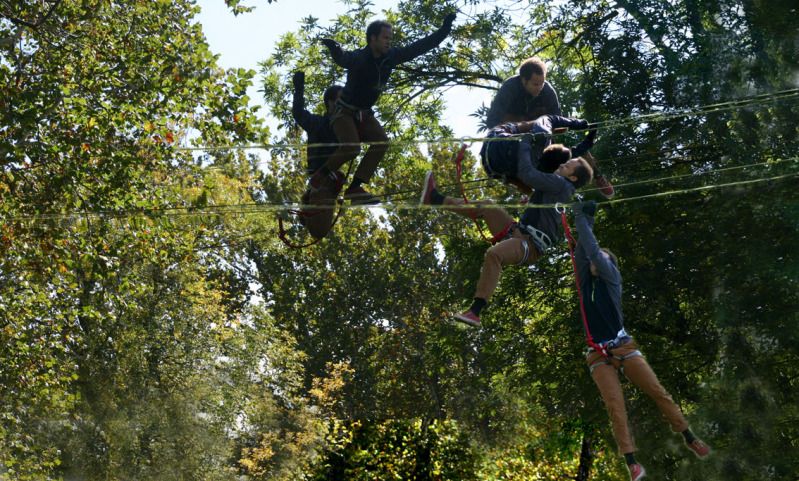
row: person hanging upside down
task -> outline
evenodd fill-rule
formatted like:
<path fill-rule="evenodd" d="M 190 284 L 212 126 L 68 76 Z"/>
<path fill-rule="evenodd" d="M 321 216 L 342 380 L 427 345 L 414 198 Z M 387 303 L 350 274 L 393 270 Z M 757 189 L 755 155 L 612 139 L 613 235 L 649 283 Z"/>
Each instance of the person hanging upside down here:
<path fill-rule="evenodd" d="M 611 251 L 601 248 L 593 232 L 593 227 L 596 202 L 577 203 L 574 209 L 578 240 L 575 255 L 576 269 L 589 332 L 597 344 L 606 350 L 608 357 L 592 348 L 588 349 L 586 360 L 592 377 L 598 388 L 609 414 L 615 439 L 627 463 L 632 481 L 637 481 L 644 477 L 646 471 L 634 458 L 635 449 L 629 429 L 624 397 L 618 375 L 619 370 L 654 401 L 674 431 L 682 434 L 688 448 L 701 459 L 710 454 L 709 446 L 693 434 L 685 417 L 670 395 L 662 386 L 633 339 L 625 329 L 621 305 L 622 281 L 617 258 Z"/>
<path fill-rule="evenodd" d="M 553 173 L 559 164 L 543 157 L 543 152 L 552 142 L 552 133 L 557 129 L 589 129 L 590 125 L 586 120 L 552 115 L 543 115 L 534 120 L 504 123 L 491 129 L 487 136 L 489 140 L 484 142 L 480 152 L 482 166 L 489 176 L 514 185 L 524 192 L 529 194 L 531 186 L 525 178 L 530 170 L 537 169 L 547 173 Z M 583 156 L 590 164 L 594 173 L 594 181 L 603 196 L 610 199 L 614 194 L 613 185 L 601 174 L 593 157 L 586 155 L 593 146 L 596 138 L 596 129 L 590 129 L 584 139 L 577 145 L 571 148 L 571 156 L 576 157 Z"/>
<path fill-rule="evenodd" d="M 447 197 L 437 191 L 432 172 L 427 172 L 420 201 L 424 204 L 442 205 L 449 210 L 466 217 L 484 219 L 494 237 L 492 241 L 494 245 L 487 250 L 472 305 L 468 310 L 454 317 L 458 320 L 479 328 L 481 310 L 485 307 L 498 284 L 503 266 L 510 265 L 529 265 L 534 263 L 563 238 L 559 215 L 553 207 L 547 208 L 530 207 L 525 210 L 519 220 L 515 221 L 505 210 L 492 205 L 491 201 L 465 201 L 459 198 Z M 544 154 L 564 159 L 553 173 L 545 173 L 533 168 L 526 179 L 535 190 L 531 200 L 532 204 L 552 204 L 568 202 L 576 190 L 591 180 L 593 170 L 583 158 L 571 158 L 570 150 L 560 143 L 548 146 Z"/>
<path fill-rule="evenodd" d="M 341 97 L 338 101 L 331 122 L 338 140 L 341 144 L 311 179 L 312 190 L 311 203 L 332 203 L 341 187 L 335 173 L 342 165 L 355 159 L 360 151 L 359 142 L 380 142 L 369 147 L 357 169 L 352 182 L 343 196 L 354 204 L 379 204 L 379 199 L 365 190 L 363 185 L 368 183 L 387 150 L 387 137 L 380 123 L 376 120 L 372 109 L 384 88 L 394 68 L 435 48 L 449 35 L 456 13 L 450 13 L 436 32 L 404 47 L 392 47 L 392 26 L 384 21 L 371 22 L 366 31 L 367 46 L 355 51 L 345 51 L 332 39 L 320 40 L 328 49 L 335 63 L 347 70 L 347 79 Z"/>

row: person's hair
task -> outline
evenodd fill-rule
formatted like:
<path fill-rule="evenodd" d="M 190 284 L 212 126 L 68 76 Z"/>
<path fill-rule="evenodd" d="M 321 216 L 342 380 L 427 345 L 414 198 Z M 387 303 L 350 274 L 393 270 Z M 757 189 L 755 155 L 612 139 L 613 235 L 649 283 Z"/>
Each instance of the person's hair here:
<path fill-rule="evenodd" d="M 571 181 L 575 188 L 580 188 L 587 184 L 592 180 L 593 176 L 593 170 L 586 160 L 581 157 L 576 157 L 580 161 L 580 165 L 573 171 L 572 175 L 576 177 L 577 179 L 573 181 L 569 180 Z"/>
<path fill-rule="evenodd" d="M 605 252 L 610 258 L 613 263 L 617 268 L 619 267 L 618 263 L 618 259 L 616 255 L 613 252 L 606 248 L 601 248 L 601 250 Z"/>
<path fill-rule="evenodd" d="M 376 20 L 369 24 L 366 30 L 366 40 L 368 44 L 372 36 L 379 36 L 381 33 L 383 28 L 392 28 L 391 24 L 386 21 L 382 20 Z"/>
<path fill-rule="evenodd" d="M 335 99 L 339 92 L 343 90 L 343 87 L 339 85 L 332 85 L 326 89 L 323 95 L 323 100 L 326 106 L 329 101 Z"/>
<path fill-rule="evenodd" d="M 571 151 L 569 148 L 562 144 L 551 144 L 544 149 L 540 160 L 540 165 L 547 166 L 552 166 L 553 171 L 558 166 L 570 160 L 572 156 Z"/>
<path fill-rule="evenodd" d="M 547 68 L 545 63 L 537 57 L 532 57 L 527 59 L 522 62 L 519 68 L 519 74 L 523 79 L 528 80 L 534 74 L 545 76 L 547 72 Z"/>

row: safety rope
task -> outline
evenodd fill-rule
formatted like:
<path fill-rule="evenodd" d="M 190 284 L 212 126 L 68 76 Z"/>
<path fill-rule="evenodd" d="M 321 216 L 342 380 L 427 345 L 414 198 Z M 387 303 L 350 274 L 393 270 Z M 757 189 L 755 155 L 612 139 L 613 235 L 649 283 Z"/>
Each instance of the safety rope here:
<path fill-rule="evenodd" d="M 246 204 L 228 204 L 210 205 L 203 208 L 176 206 L 169 207 L 122 210 L 91 210 L 45 213 L 0 217 L 3 222 L 66 220 L 82 218 L 94 218 L 117 219 L 139 217 L 187 217 L 211 215 L 258 214 L 275 211 L 282 212 L 296 208 L 283 204 L 255 203 Z M 786 174 L 718 184 L 713 184 L 691 188 L 680 189 L 602 201 L 599 205 L 610 205 L 629 202 L 725 188 L 742 186 L 766 182 L 772 182 L 799 177 L 799 171 Z M 377 209 L 391 210 L 437 209 L 441 206 L 420 205 L 416 202 L 406 204 L 376 205 L 342 205 L 341 209 Z M 495 203 L 491 207 L 504 208 L 517 208 L 523 206 L 517 203 Z M 524 204 L 524 208 L 539 208 L 543 209 L 554 208 L 555 204 L 529 204 Z M 451 206 L 446 207 L 451 210 Z"/>
<path fill-rule="evenodd" d="M 606 358 L 610 356 L 605 347 L 595 342 L 590 331 L 588 323 L 582 294 L 580 284 L 580 280 L 575 258 L 574 247 L 576 244 L 567 220 L 565 206 L 560 206 L 556 209 L 561 215 L 561 220 L 569 248 L 570 255 L 575 278 L 575 283 L 577 290 L 583 325 L 586 335 L 586 342 L 588 346 Z"/>
<path fill-rule="evenodd" d="M 604 129 L 644 123 L 650 123 L 685 117 L 716 113 L 764 103 L 768 101 L 783 101 L 791 99 L 799 99 L 799 89 L 788 89 L 782 91 L 712 104 L 638 115 L 624 118 L 592 122 L 592 128 Z M 307 147 L 358 146 L 362 143 L 336 143 L 316 143 L 312 144 L 298 143 L 270 144 L 253 144 L 245 145 L 237 144 L 210 146 L 180 147 L 172 147 L 176 151 L 204 151 L 272 149 L 283 149 Z M 393 140 L 365 142 L 370 145 L 398 145 L 437 144 L 472 141 L 487 142 L 497 142 L 517 140 L 511 137 L 464 137 L 458 138 Z M 572 132 L 582 131 L 578 129 Z"/>

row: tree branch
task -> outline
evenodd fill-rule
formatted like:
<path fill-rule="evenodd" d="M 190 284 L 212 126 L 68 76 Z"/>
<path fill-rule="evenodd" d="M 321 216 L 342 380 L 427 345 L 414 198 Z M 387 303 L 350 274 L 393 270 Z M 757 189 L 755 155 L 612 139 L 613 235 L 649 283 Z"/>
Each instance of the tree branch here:
<path fill-rule="evenodd" d="M 7 19 L 17 26 L 22 26 L 34 29 L 38 28 L 40 26 L 49 19 L 62 0 L 56 0 L 50 7 L 48 11 L 41 17 L 35 22 L 30 22 L 26 20 L 1 12 L 0 11 L 0 16 L 1 16 Z M 4 1 L 3 4 L 8 7 L 8 3 Z"/>
<path fill-rule="evenodd" d="M 396 69 L 409 73 L 421 76 L 443 78 L 453 80 L 475 78 L 501 83 L 504 79 L 495 75 L 471 72 L 457 69 L 447 72 L 428 71 L 406 66 L 401 66 Z M 491 87 L 479 86 L 483 88 L 488 88 L 496 90 L 496 88 Z M 478 85 L 470 84 L 476 86 Z"/>

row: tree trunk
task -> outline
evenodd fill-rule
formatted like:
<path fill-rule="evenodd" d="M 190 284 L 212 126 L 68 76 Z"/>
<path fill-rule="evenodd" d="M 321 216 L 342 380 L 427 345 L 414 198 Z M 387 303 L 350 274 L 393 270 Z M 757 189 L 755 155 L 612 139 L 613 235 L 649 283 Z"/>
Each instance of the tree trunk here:
<path fill-rule="evenodd" d="M 594 457 L 594 453 L 592 449 L 592 438 L 591 434 L 588 430 L 584 430 L 580 456 L 580 461 L 575 479 L 577 481 L 586 481 L 589 479 Z"/>

